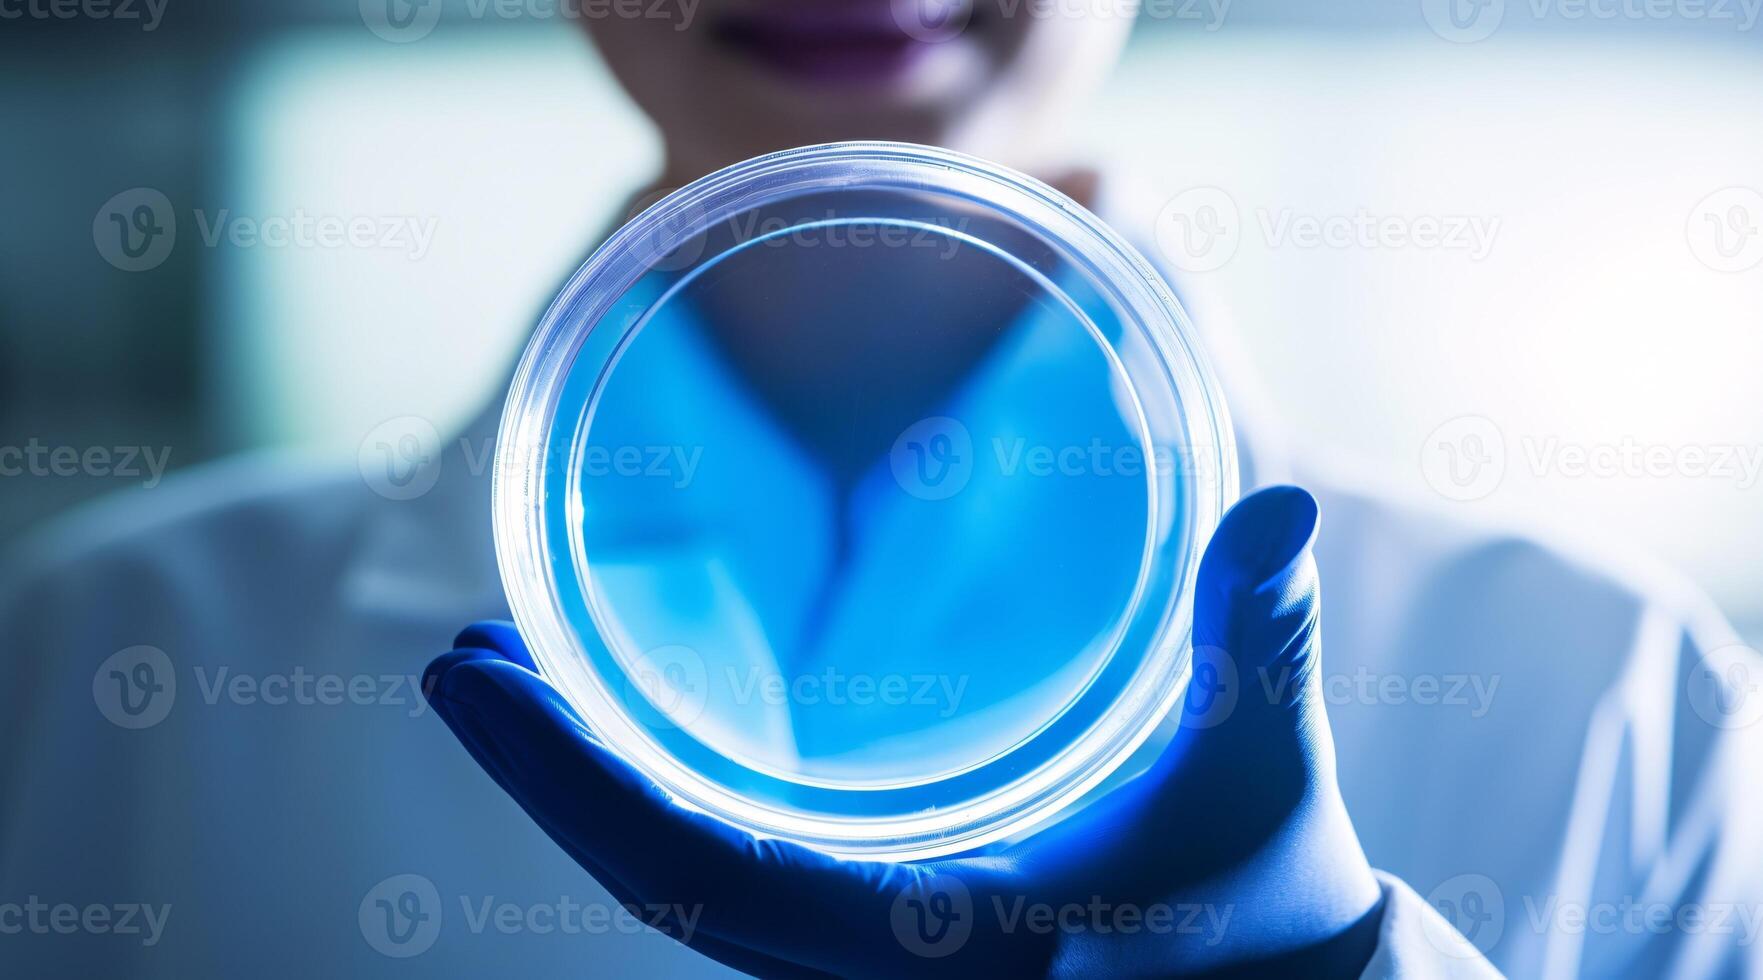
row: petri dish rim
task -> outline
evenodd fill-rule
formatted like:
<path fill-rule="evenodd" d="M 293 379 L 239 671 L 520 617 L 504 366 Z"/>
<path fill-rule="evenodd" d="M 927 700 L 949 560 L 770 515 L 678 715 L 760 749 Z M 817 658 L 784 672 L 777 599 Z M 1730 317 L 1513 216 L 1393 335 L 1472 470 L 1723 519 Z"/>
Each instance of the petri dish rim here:
<path fill-rule="evenodd" d="M 1099 784 L 1145 741 L 1177 702 L 1187 682 L 1191 587 L 1200 548 L 1237 492 L 1232 430 L 1215 381 L 1194 343 L 1193 328 L 1166 285 L 1143 259 L 1089 212 L 1038 181 L 960 153 L 908 144 L 855 141 L 778 152 L 726 168 L 665 197 L 613 234 L 578 270 L 548 309 L 518 365 L 506 404 L 496 451 L 492 504 L 497 554 L 512 611 L 540 667 L 615 751 L 681 802 L 762 835 L 789 837 L 837 854 L 878 859 L 922 859 L 964 850 L 1032 829 Z M 1183 547 L 1170 600 L 1142 633 L 1156 637 L 1137 672 L 1106 715 L 1056 757 L 982 799 L 929 813 L 877 819 L 794 813 L 756 804 L 701 778 L 660 749 L 593 684 L 581 684 L 579 643 L 561 607 L 553 567 L 558 561 L 547 530 L 546 471 L 558 396 L 584 343 L 616 301 L 659 261 L 718 222 L 776 199 L 848 187 L 926 192 L 960 197 L 1036 229 L 1117 308 L 1125 328 L 1143 341 L 1180 417 L 1175 429 L 1205 478 L 1183 486 L 1176 539 Z M 1167 504 L 1152 487 L 1150 509 Z M 1130 379 L 1136 404 L 1143 378 Z M 620 350 L 634 329 L 613 344 Z"/>

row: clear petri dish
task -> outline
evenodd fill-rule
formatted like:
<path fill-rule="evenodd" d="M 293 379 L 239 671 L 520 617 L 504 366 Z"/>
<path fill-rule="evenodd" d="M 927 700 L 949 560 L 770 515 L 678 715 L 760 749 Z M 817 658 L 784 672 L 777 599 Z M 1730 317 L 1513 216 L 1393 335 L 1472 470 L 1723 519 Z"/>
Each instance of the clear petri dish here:
<path fill-rule="evenodd" d="M 605 743 L 681 802 L 761 835 L 790 838 L 835 854 L 882 859 L 934 858 L 1023 833 L 1052 818 L 1119 768 L 1176 704 L 1188 679 L 1192 584 L 1202 546 L 1236 494 L 1234 447 L 1225 408 L 1181 306 L 1147 263 L 1088 211 L 1040 182 L 970 156 L 902 143 L 856 142 L 800 148 L 737 164 L 666 196 L 616 232 L 573 276 L 541 321 L 517 369 L 498 436 L 493 503 L 498 556 L 512 611 L 540 668 Z"/>

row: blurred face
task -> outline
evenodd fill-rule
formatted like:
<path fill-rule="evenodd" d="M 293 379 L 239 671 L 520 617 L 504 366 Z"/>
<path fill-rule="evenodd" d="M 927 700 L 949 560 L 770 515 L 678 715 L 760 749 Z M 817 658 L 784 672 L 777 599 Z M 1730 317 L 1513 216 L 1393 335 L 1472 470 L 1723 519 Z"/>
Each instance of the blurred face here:
<path fill-rule="evenodd" d="M 772 150 L 842 139 L 891 139 L 947 146 L 1030 166 L 1060 125 L 1066 110 L 1090 95 L 1112 65 L 1131 26 L 1133 6 L 1128 0 L 626 0 L 607 4 L 611 15 L 587 19 L 593 39 L 615 76 L 663 133 L 671 178 L 687 180 L 714 168 Z"/>

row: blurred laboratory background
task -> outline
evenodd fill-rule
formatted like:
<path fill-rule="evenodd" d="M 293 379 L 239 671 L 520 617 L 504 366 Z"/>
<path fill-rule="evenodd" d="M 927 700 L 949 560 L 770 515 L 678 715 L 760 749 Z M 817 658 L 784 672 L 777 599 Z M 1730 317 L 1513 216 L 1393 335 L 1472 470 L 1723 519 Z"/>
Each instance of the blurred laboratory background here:
<path fill-rule="evenodd" d="M 1477 5 L 1414 0 L 1149 0 L 1125 63 L 1071 142 L 1089 159 L 1127 166 L 1152 203 L 1107 216 L 1137 241 L 1156 242 L 1162 204 L 1196 188 L 1233 217 L 1228 247 L 1190 272 L 1229 314 L 1275 405 L 1307 450 L 1389 491 L 1489 519 L 1560 525 L 1582 538 L 1644 549 L 1691 574 L 1754 641 L 1763 636 L 1763 399 L 1756 387 L 1763 356 L 1763 39 L 1755 0 L 1644 4 L 1619 0 L 1491 0 Z M 545 302 L 659 161 L 654 134 L 614 87 L 576 23 L 553 3 L 470 0 L 118 0 L 108 5 L 7 0 L 0 8 L 0 447 L 135 447 L 166 454 L 173 473 L 228 454 L 285 446 L 351 465 L 364 436 L 388 417 L 414 415 L 460 424 L 492 397 Z M 0 545 L 99 494 L 153 494 L 152 474 L 114 466 L 57 480 L 0 476 Z M 1504 478 L 1472 495 L 1440 489 L 1424 461 L 1430 439 L 1482 419 L 1504 440 Z M 366 221 L 354 242 L 280 245 L 261 234 L 273 219 Z"/>

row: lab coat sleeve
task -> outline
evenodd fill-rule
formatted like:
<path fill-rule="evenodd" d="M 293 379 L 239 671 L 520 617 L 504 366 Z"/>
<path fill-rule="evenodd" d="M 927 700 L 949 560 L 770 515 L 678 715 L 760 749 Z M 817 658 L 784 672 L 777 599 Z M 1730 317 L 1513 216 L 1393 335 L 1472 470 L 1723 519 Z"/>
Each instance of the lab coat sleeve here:
<path fill-rule="evenodd" d="M 1542 935 L 1541 971 L 1548 976 L 1636 976 L 1692 978 L 1757 975 L 1763 970 L 1763 835 L 1756 833 L 1756 816 L 1763 803 L 1763 659 L 1741 641 L 1705 597 L 1686 589 L 1647 592 L 1634 626 L 1631 654 L 1590 720 L 1551 895 L 1506 897 L 1508 929 L 1517 923 Z"/>
<path fill-rule="evenodd" d="M 77 679 L 77 672 L 67 670 L 71 626 L 91 620 L 90 612 L 81 617 L 70 601 L 70 590 L 55 576 L 40 573 L 42 562 L 32 560 L 35 555 L 14 554 L 0 572 L 0 690 L 0 763 L 0 881 L 8 880 L 21 862 L 27 843 L 17 839 L 26 811 L 43 809 L 45 801 L 33 797 L 27 788 L 29 774 L 54 747 L 49 733 L 45 692 L 51 685 L 67 686 Z"/>
<path fill-rule="evenodd" d="M 1379 871 L 1377 875 L 1383 894 L 1383 914 L 1377 950 L 1361 975 L 1362 980 L 1479 980 L 1501 976 L 1476 947 L 1466 939 L 1431 906 L 1403 882 Z"/>
<path fill-rule="evenodd" d="M 41 642 L 21 608 L 28 602 L 42 602 L 40 591 L 20 570 L 18 560 L 0 565 L 0 639 L 0 675 L 6 679 L 0 686 L 0 752 L 0 870 L 5 867 L 11 837 L 8 830 L 20 805 L 19 780 L 27 749 L 29 726 L 27 719 L 36 663 L 24 652 Z"/>
<path fill-rule="evenodd" d="M 97 662 L 79 646 L 100 627 L 80 583 L 45 567 L 47 563 L 35 557 L 0 572 L 0 745 L 0 892 L 10 902 L 36 897 L 46 901 L 154 901 L 156 893 L 131 874 L 125 795 L 136 775 L 134 755 L 116 751 L 112 733 L 127 734 L 105 722 L 93 700 L 91 677 Z M 148 976 L 141 960 L 152 952 L 137 943 L 74 942 L 66 935 L 27 931 L 0 938 L 1 975 Z"/>
<path fill-rule="evenodd" d="M 89 871 L 101 888 L 100 870 L 108 866 L 113 881 L 127 865 L 124 842 L 114 840 L 115 816 L 141 778 L 139 753 L 145 740 L 109 721 L 95 697 L 95 676 L 109 655 L 138 644 L 176 649 L 172 589 L 138 556 L 119 552 L 101 557 L 86 553 L 87 540 L 75 535 L 55 533 L 27 542 L 28 547 L 9 556 L 0 579 L 0 739 L 0 884 L 12 889 L 64 890 Z"/>

